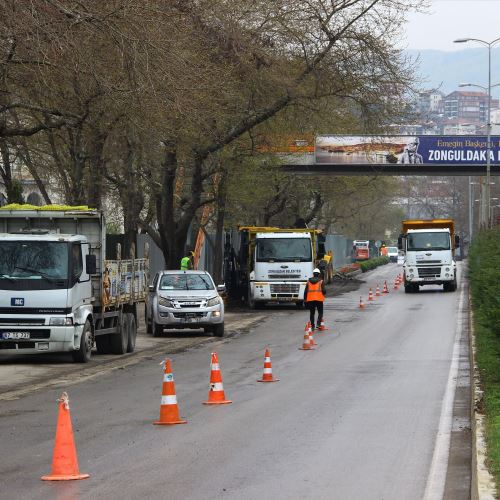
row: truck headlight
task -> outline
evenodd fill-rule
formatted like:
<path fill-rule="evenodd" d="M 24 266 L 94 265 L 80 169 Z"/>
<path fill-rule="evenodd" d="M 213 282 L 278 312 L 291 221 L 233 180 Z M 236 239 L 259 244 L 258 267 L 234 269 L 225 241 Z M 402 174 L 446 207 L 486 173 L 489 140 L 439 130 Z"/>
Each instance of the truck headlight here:
<path fill-rule="evenodd" d="M 450 270 L 450 268 L 448 267 L 444 269 L 446 270 L 445 271 L 449 272 Z"/>
<path fill-rule="evenodd" d="M 54 326 L 72 326 L 73 324 L 73 318 L 71 317 L 51 317 L 49 321 L 49 325 Z"/>
<path fill-rule="evenodd" d="M 215 297 L 210 299 L 207 301 L 207 307 L 212 307 L 220 304 L 220 300 L 219 297 Z"/>
<path fill-rule="evenodd" d="M 173 308 L 174 306 L 173 302 L 171 300 L 161 296 L 159 296 L 158 300 L 158 304 L 165 307 Z"/>

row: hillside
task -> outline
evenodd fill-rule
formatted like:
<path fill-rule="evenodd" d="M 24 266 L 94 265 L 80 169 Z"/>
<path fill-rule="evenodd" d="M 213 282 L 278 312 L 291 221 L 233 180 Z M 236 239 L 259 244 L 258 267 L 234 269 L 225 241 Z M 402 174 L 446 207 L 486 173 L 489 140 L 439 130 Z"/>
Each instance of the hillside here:
<path fill-rule="evenodd" d="M 440 87 L 441 91 L 446 94 L 458 89 L 458 83 L 473 83 L 486 87 L 488 75 L 488 52 L 486 48 L 472 48 L 451 52 L 432 50 L 406 50 L 405 53 L 413 59 L 418 59 L 419 74 L 422 80 L 421 87 L 425 89 Z M 492 85 L 500 82 L 500 48 L 492 49 Z M 500 96 L 500 87 L 492 89 L 492 94 L 495 98 Z"/>

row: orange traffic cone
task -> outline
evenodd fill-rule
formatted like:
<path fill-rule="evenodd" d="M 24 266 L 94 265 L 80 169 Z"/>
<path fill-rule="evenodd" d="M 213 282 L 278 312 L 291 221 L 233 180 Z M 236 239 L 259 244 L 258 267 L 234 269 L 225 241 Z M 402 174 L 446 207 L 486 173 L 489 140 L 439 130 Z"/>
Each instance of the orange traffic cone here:
<path fill-rule="evenodd" d="M 217 353 L 214 351 L 211 355 L 211 366 L 210 387 L 208 395 L 208 400 L 202 404 L 228 404 L 233 402 L 230 400 L 226 400 L 222 381 L 222 377 Z"/>
<path fill-rule="evenodd" d="M 393 289 L 396 290 L 398 290 L 399 286 L 399 275 L 395 280 Z"/>
<path fill-rule="evenodd" d="M 160 416 L 159 420 L 154 422 L 155 425 L 165 425 L 184 424 L 188 421 L 180 419 L 175 389 L 174 379 L 171 366 L 171 360 L 167 358 L 164 363 L 164 372 L 162 390 L 162 394 L 160 410 Z"/>
<path fill-rule="evenodd" d="M 376 289 L 376 294 L 375 294 L 378 298 L 381 295 L 379 286 L 378 283 Z"/>
<path fill-rule="evenodd" d="M 268 348 L 266 348 L 265 354 L 264 369 L 262 379 L 259 379 L 258 382 L 275 382 L 279 381 L 279 379 L 273 378 L 272 371 L 272 367 L 270 355 L 270 352 Z"/>
<path fill-rule="evenodd" d="M 310 339 L 310 335 L 309 331 L 306 331 L 304 334 L 303 344 L 302 347 L 299 348 L 299 350 L 312 350 L 314 349 L 311 344 Z"/>
<path fill-rule="evenodd" d="M 369 289 L 368 301 L 372 301 L 374 300 L 373 295 L 372 288 Z"/>
<path fill-rule="evenodd" d="M 388 294 L 389 292 L 388 288 L 387 283 L 388 282 L 384 281 L 384 285 L 382 293 L 384 294 Z"/>
<path fill-rule="evenodd" d="M 311 347 L 318 345 L 317 342 L 315 342 L 313 335 L 313 329 L 311 328 L 309 328 L 308 332 L 309 338 L 309 342 Z"/>
<path fill-rule="evenodd" d="M 318 330 L 323 331 L 328 330 L 328 328 L 326 328 L 325 324 L 324 319 L 321 319 L 320 326 L 319 325 Z"/>
<path fill-rule="evenodd" d="M 59 410 L 55 440 L 53 455 L 52 470 L 50 475 L 42 476 L 42 480 L 62 481 L 67 480 L 76 480 L 88 478 L 90 474 L 81 474 L 79 470 L 69 408 L 69 401 L 67 393 L 63 392 L 61 398 L 58 400 L 59 404 Z"/>
<path fill-rule="evenodd" d="M 361 295 L 360 297 L 359 308 L 362 309 L 366 308 L 365 307 L 365 303 L 364 305 Z"/>

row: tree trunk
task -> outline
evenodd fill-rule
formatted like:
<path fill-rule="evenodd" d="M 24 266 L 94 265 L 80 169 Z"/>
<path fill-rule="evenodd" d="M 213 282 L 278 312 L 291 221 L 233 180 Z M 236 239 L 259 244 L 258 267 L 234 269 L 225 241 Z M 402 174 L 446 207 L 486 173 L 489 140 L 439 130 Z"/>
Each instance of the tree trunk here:
<path fill-rule="evenodd" d="M 221 284 L 224 278 L 223 273 L 223 267 L 224 251 L 223 246 L 225 213 L 227 197 L 227 172 L 224 170 L 221 174 L 217 190 L 217 212 L 214 257 L 214 265 L 213 278 L 216 284 Z"/>

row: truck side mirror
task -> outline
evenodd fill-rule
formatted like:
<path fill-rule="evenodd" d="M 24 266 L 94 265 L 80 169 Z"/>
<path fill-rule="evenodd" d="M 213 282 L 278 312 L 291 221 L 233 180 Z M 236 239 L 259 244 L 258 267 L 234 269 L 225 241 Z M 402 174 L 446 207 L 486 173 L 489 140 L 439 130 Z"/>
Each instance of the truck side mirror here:
<path fill-rule="evenodd" d="M 398 239 L 398 250 L 403 250 L 403 240 L 402 236 L 399 236 Z"/>
<path fill-rule="evenodd" d="M 455 235 L 455 248 L 459 248 L 460 246 L 460 239 L 459 235 Z"/>
<path fill-rule="evenodd" d="M 217 285 L 217 291 L 220 293 L 224 293 L 226 292 L 226 288 L 225 284 L 221 284 Z"/>
<path fill-rule="evenodd" d="M 87 274 L 92 275 L 97 273 L 96 255 L 88 254 L 85 257 L 86 266 L 86 270 Z"/>

